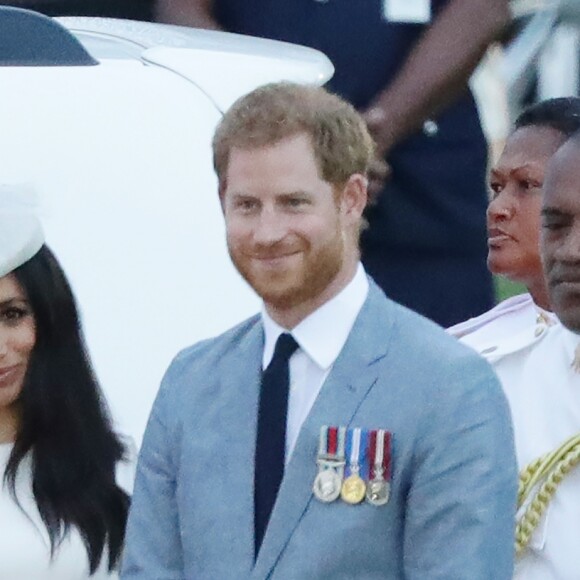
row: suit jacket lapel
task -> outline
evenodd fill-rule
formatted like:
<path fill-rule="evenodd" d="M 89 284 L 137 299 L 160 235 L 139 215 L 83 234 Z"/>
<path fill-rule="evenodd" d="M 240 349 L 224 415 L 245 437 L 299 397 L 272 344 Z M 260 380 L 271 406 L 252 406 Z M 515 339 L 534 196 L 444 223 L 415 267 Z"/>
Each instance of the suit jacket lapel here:
<path fill-rule="evenodd" d="M 287 466 L 281 486 L 254 570 L 252 578 L 266 578 L 276 563 L 312 499 L 312 485 L 317 471 L 316 462 L 320 429 L 322 425 L 335 425 L 348 426 L 359 407 L 377 379 L 377 369 L 374 363 L 386 356 L 392 324 L 391 308 L 379 289 L 371 282 L 369 294 L 344 347 L 320 392 L 301 430 L 292 456 Z"/>
<path fill-rule="evenodd" d="M 227 449 L 224 457 L 215 456 L 215 470 L 219 471 L 224 483 L 221 489 L 224 496 L 212 502 L 212 537 L 217 538 L 231 538 L 235 533 L 235 540 L 224 546 L 219 541 L 216 546 L 218 560 L 231 562 L 233 567 L 239 571 L 240 577 L 250 573 L 254 564 L 254 463 L 257 415 L 261 370 L 261 364 L 264 340 L 262 325 L 258 322 L 241 341 L 229 366 L 233 370 L 222 379 L 224 390 L 228 395 L 223 400 L 220 415 L 221 426 L 215 426 Z M 207 490 L 210 498 L 221 492 L 215 488 Z"/>

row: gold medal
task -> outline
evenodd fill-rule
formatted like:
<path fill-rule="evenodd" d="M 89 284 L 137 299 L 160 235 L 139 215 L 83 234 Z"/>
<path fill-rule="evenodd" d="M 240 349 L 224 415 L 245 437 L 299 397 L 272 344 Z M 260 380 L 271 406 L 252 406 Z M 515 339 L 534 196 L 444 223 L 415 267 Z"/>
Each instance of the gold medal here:
<path fill-rule="evenodd" d="M 352 504 L 357 504 L 363 501 L 365 497 L 366 487 L 364 480 L 357 474 L 352 474 L 343 481 L 340 497 L 347 503 Z"/>
<path fill-rule="evenodd" d="M 351 505 L 357 504 L 365 499 L 366 484 L 359 474 L 360 468 L 360 454 L 362 430 L 359 428 L 350 428 L 347 433 L 347 444 L 349 451 L 348 471 L 351 473 L 343 480 L 341 491 L 341 496 L 342 500 Z"/>

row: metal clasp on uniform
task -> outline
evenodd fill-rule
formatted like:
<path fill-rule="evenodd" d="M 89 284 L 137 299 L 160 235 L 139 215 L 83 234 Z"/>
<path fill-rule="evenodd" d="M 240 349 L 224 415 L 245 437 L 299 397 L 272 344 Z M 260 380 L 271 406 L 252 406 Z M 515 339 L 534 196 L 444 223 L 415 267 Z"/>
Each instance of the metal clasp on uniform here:
<path fill-rule="evenodd" d="M 438 126 L 437 122 L 431 119 L 427 119 L 423 124 L 423 132 L 426 136 L 430 137 L 434 137 L 438 134 L 439 130 L 439 126 Z"/>
<path fill-rule="evenodd" d="M 338 469 L 346 465 L 346 461 L 342 459 L 338 459 L 334 456 L 330 455 L 322 455 L 317 458 L 317 465 L 322 467 L 329 468 Z"/>

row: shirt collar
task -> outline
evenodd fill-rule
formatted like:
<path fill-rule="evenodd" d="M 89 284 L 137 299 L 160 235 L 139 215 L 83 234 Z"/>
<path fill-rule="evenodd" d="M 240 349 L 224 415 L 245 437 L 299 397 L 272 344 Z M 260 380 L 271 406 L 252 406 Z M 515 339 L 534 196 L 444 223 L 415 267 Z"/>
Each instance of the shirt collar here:
<path fill-rule="evenodd" d="M 335 361 L 343 347 L 366 298 L 368 294 L 369 284 L 363 266 L 359 262 L 354 278 L 337 295 L 317 309 L 297 325 L 291 332 L 301 349 L 323 370 L 328 370 Z M 278 336 L 288 331 L 276 323 L 269 315 L 263 305 L 261 312 L 265 335 L 265 341 L 262 364 L 265 369 L 271 361 Z"/>
<path fill-rule="evenodd" d="M 566 353 L 566 357 L 570 362 L 571 367 L 577 372 L 580 372 L 580 336 L 567 328 L 563 325 L 560 325 L 559 330 L 562 336 L 563 344 Z"/>

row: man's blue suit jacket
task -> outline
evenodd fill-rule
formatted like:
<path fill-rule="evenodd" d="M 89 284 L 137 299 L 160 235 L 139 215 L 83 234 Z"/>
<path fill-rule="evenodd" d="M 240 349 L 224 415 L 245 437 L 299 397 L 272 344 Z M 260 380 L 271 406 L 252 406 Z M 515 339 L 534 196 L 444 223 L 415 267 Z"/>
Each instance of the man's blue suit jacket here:
<path fill-rule="evenodd" d="M 153 408 L 144 439 L 129 520 L 122 579 L 275 579 L 291 580 L 331 579 L 508 580 L 512 576 L 514 518 L 517 476 L 509 411 L 498 381 L 487 363 L 428 321 L 390 301 L 372 282 L 369 295 L 346 342 L 303 427 L 285 473 L 257 561 L 253 558 L 253 492 L 256 425 L 264 334 L 259 315 L 218 337 L 200 343 L 180 353 L 169 368 Z M 385 429 L 393 433 L 392 497 L 387 505 L 321 503 L 312 496 L 320 425 L 354 426 Z"/>

